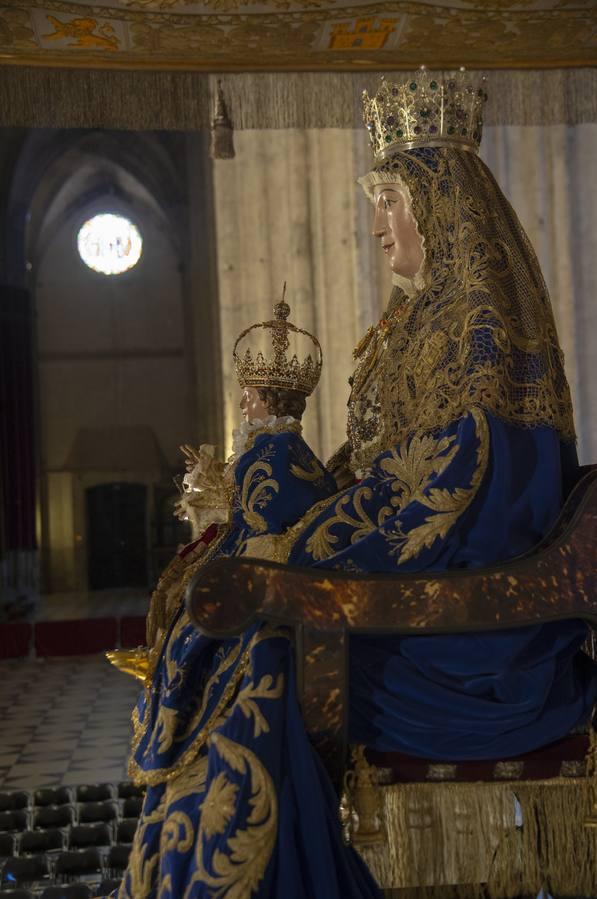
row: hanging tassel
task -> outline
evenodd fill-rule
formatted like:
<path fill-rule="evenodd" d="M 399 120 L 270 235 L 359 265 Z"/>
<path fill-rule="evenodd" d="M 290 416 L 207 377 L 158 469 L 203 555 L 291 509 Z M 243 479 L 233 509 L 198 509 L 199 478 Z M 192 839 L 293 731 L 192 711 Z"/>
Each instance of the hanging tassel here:
<path fill-rule="evenodd" d="M 211 123 L 211 137 L 210 154 L 212 159 L 231 159 L 235 157 L 235 153 L 233 139 L 233 125 L 228 113 L 220 81 L 218 81 L 217 88 L 214 116 Z"/>

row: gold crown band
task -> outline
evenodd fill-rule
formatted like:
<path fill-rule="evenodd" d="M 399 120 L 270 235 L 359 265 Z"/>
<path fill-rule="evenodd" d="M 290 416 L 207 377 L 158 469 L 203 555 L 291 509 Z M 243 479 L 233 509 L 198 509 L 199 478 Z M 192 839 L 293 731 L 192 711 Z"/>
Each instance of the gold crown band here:
<path fill-rule="evenodd" d="M 478 154 L 478 146 L 473 143 L 462 140 L 457 140 L 440 139 L 436 140 L 423 140 L 421 141 L 415 140 L 402 143 L 398 149 L 393 145 L 379 154 L 379 160 L 387 160 L 399 152 L 418 148 L 437 147 L 447 147 L 459 149 Z"/>

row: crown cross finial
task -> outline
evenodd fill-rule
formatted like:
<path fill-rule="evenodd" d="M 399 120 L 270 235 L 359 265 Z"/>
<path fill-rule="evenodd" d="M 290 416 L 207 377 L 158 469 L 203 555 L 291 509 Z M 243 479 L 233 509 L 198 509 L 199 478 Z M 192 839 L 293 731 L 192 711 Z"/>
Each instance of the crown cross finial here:
<path fill-rule="evenodd" d="M 286 286 L 286 280 L 283 285 L 283 292 L 282 297 L 280 301 L 274 305 L 274 313 L 277 320 L 281 322 L 285 322 L 287 320 L 290 313 L 290 309 L 289 305 L 285 302 Z"/>

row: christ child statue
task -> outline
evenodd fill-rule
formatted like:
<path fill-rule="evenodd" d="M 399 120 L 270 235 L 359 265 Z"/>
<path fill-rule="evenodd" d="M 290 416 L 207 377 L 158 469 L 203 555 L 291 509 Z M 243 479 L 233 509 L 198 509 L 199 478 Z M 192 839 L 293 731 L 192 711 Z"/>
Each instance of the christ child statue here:
<path fill-rule="evenodd" d="M 263 556 L 268 537 L 283 535 L 314 503 L 335 493 L 337 489 L 335 481 L 303 439 L 301 421 L 308 398 L 318 384 L 322 363 L 322 352 L 317 338 L 287 320 L 291 309 L 284 299 L 274 306 L 275 319 L 254 325 L 242 332 L 235 344 L 233 354 L 237 376 L 242 392 L 240 405 L 244 420 L 233 434 L 233 454 L 225 465 L 215 461 L 213 447 L 204 445 L 197 451 L 183 446 L 187 459 L 187 473 L 183 482 L 185 490 L 178 509 L 192 521 L 195 539 L 217 523 L 221 534 L 225 533 L 218 554 L 231 555 L 249 554 Z M 297 352 L 289 353 L 291 343 L 307 342 L 315 349 L 299 360 Z M 265 340 L 266 347 L 257 350 L 254 345 Z"/>

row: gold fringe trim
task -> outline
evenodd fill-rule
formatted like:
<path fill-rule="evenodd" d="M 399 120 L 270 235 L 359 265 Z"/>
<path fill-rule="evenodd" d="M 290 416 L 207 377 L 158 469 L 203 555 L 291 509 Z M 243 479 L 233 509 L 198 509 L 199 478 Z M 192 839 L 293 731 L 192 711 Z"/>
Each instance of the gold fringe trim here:
<path fill-rule="evenodd" d="M 324 128 L 362 128 L 361 95 L 364 88 L 375 91 L 381 73 L 363 72 L 286 72 L 264 73 L 247 72 L 212 75 L 187 71 L 142 71 L 52 68 L 32 66 L 4 66 L 0 83 L 0 122 L 1 126 L 72 128 L 90 127 L 138 129 L 194 130 L 209 127 L 219 80 L 226 96 L 228 107 L 235 129 Z M 484 120 L 487 125 L 533 125 L 570 124 L 597 121 L 597 69 L 587 68 L 520 70 L 513 69 L 486 71 L 488 99 Z M 417 72 L 400 71 L 396 75 L 401 80 L 416 77 Z"/>
<path fill-rule="evenodd" d="M 451 886 L 388 890 L 383 891 L 384 899 L 486 899 L 486 891 L 483 885 L 462 885 L 453 887 Z"/>
<path fill-rule="evenodd" d="M 442 899 L 513 899 L 526 895 L 536 896 L 542 888 L 559 897 L 578 896 L 590 897 L 597 894 L 597 829 L 583 826 L 595 799 L 595 781 L 590 778 L 555 778 L 547 781 L 522 781 L 503 783 L 424 783 L 382 786 L 387 841 L 384 845 L 359 847 L 359 851 L 378 883 L 396 899 L 430 899 L 441 895 Z M 516 813 L 516 799 L 520 806 L 522 827 Z"/>

